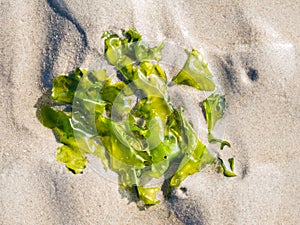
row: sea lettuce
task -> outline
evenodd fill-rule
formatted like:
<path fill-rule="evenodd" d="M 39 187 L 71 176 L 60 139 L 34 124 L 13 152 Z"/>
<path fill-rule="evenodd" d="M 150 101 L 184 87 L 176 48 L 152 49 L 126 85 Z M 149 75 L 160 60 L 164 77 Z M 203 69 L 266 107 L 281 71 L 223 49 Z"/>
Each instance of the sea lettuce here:
<path fill-rule="evenodd" d="M 216 138 L 212 133 L 214 127 L 217 121 L 222 118 L 224 114 L 225 104 L 225 97 L 226 96 L 215 93 L 214 93 L 204 100 L 203 105 L 205 111 L 205 115 L 208 127 L 208 141 L 211 143 L 217 143 L 217 142 L 221 144 L 220 149 L 223 150 L 224 146 L 226 146 L 231 147 L 230 143 L 227 141 Z"/>
<path fill-rule="evenodd" d="M 228 169 L 224 163 L 224 161 L 220 158 L 218 158 L 220 165 L 220 170 L 223 172 L 224 176 L 229 177 L 234 177 L 237 175 L 234 172 L 234 158 L 232 158 L 228 159 L 229 164 L 230 166 L 230 170 Z"/>
<path fill-rule="evenodd" d="M 57 160 L 60 162 L 65 163 L 67 168 L 71 171 L 75 173 L 81 173 L 85 169 L 87 161 L 83 153 L 79 150 L 78 145 L 73 133 L 73 129 L 70 123 L 70 117 L 65 113 L 61 111 L 55 110 L 48 106 L 43 106 L 41 109 L 41 121 L 43 125 L 53 130 L 53 131 L 57 138 L 59 142 L 63 144 L 63 145 L 57 148 Z"/>
<path fill-rule="evenodd" d="M 187 55 L 188 53 L 188 58 L 184 66 L 178 74 L 171 80 L 177 84 L 187 85 L 195 88 L 199 90 L 210 91 L 214 91 L 215 87 L 215 85 L 212 79 L 213 78 L 207 64 L 204 59 L 204 57 L 198 50 L 192 49 L 192 52 L 186 51 Z"/>
<path fill-rule="evenodd" d="M 208 150 L 184 115 L 184 109 L 174 107 L 170 100 L 167 77 L 162 67 L 159 63 L 164 42 L 155 47 L 149 47 L 142 39 L 142 35 L 132 28 L 123 32 L 123 37 L 106 31 L 103 35 L 105 50 L 104 55 L 107 61 L 117 69 L 117 74 L 123 76 L 118 81 L 108 76 L 105 70 L 90 71 L 80 68 L 75 68 L 69 75 L 60 75 L 54 79 L 51 98 L 53 102 L 52 106 L 45 105 L 41 109 L 39 119 L 43 125 L 53 130 L 58 142 L 64 144 L 57 149 L 57 160 L 65 164 L 68 169 L 74 173 L 82 173 L 87 163 L 87 154 L 92 154 L 101 160 L 105 169 L 109 169 L 117 173 L 120 187 L 125 190 L 135 188 L 137 197 L 147 205 L 157 204 L 161 201 L 155 199 L 160 187 L 148 187 L 148 181 L 162 177 L 166 179 L 170 188 L 176 187 L 189 176 L 199 171 L 207 165 L 219 162 L 226 176 L 233 176 L 233 172 L 227 170 L 223 162 Z M 171 80 L 177 84 L 188 85 L 202 91 L 213 91 L 215 87 L 212 76 L 202 54 L 198 51 L 193 49 L 188 55 L 188 59 L 180 72 Z M 203 103 L 206 114 L 209 142 L 221 142 L 221 145 L 230 145 L 229 143 L 215 138 L 212 133 L 215 123 L 224 115 L 225 101 L 225 96 L 213 93 Z M 231 170 L 233 171 L 233 159 L 230 159 Z"/>

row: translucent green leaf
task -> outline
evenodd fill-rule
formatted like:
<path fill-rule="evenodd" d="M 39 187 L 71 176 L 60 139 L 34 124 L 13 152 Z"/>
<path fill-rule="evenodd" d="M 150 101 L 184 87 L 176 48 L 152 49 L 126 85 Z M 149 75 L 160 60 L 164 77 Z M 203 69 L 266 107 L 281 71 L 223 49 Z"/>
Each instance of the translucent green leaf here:
<path fill-rule="evenodd" d="M 69 140 L 74 137 L 73 133 L 73 129 L 71 126 L 70 121 L 70 117 L 65 113 L 61 111 L 55 110 L 50 107 L 45 105 L 46 106 L 42 106 L 40 114 L 40 118 L 39 118 L 42 124 L 46 127 L 53 129 L 54 132 L 58 137 L 61 143 L 70 144 L 72 143 L 70 142 L 75 140 L 71 139 L 73 140 Z"/>
<path fill-rule="evenodd" d="M 133 28 L 130 29 L 124 32 L 124 36 L 127 38 L 128 42 L 136 42 L 141 40 L 142 39 L 142 35 L 139 33 Z"/>
<path fill-rule="evenodd" d="M 151 82 L 154 86 L 156 82 L 152 80 L 155 79 L 161 78 L 163 80 L 159 82 L 162 83 L 165 85 L 166 85 L 167 78 L 165 73 L 164 71 L 159 64 L 148 62 L 150 61 L 144 61 L 140 63 L 140 70 L 144 76 L 148 77 L 150 84 Z M 156 76 L 153 76 L 154 75 Z"/>
<path fill-rule="evenodd" d="M 208 135 L 208 139 L 209 143 L 214 143 L 212 144 L 216 143 L 220 143 L 221 145 L 220 144 L 220 149 L 223 150 L 225 146 L 231 147 L 231 145 L 228 141 L 216 138 L 212 133 L 209 133 Z"/>
<path fill-rule="evenodd" d="M 136 72 L 139 67 L 143 68 L 146 75 L 152 72 L 152 71 L 160 75 L 165 77 L 165 75 L 158 65 L 151 66 L 148 63 L 148 69 L 145 68 L 145 63 L 143 66 L 142 64 L 151 60 L 159 61 L 161 58 L 161 51 L 163 47 L 164 43 L 162 43 L 156 47 L 150 48 L 141 40 L 142 36 L 134 29 L 128 29 L 130 30 L 123 32 L 124 38 L 119 37 L 118 35 L 105 32 L 102 36 L 105 42 L 105 56 L 108 61 L 113 65 L 117 67 L 122 74 L 128 81 L 132 81 Z M 141 66 L 138 65 L 141 63 Z"/>
<path fill-rule="evenodd" d="M 52 96 L 52 99 L 56 101 L 56 102 L 65 103 L 71 103 L 73 102 L 74 94 L 78 85 L 79 82 L 83 74 L 79 68 L 76 68 L 72 73 L 67 76 L 68 75 L 61 75 L 57 77 L 53 80 Z"/>
<path fill-rule="evenodd" d="M 233 177 L 237 175 L 234 172 L 234 158 L 230 158 L 228 161 L 230 165 L 231 171 L 228 169 L 227 168 L 222 159 L 218 158 L 220 162 L 221 170 L 222 171 L 224 176 L 229 177 Z"/>
<path fill-rule="evenodd" d="M 70 118 L 63 112 L 55 110 L 48 106 L 43 106 L 41 109 L 41 115 L 40 120 L 43 124 L 45 126 L 52 129 L 59 141 L 59 142 L 65 144 L 62 146 L 57 148 L 57 160 L 64 163 L 69 170 L 75 173 L 81 173 L 84 169 L 86 165 L 86 161 L 85 156 L 81 153 L 79 149 L 76 141 L 74 137 L 73 130 L 70 124 Z"/>
<path fill-rule="evenodd" d="M 72 172 L 76 174 L 78 173 L 82 173 L 86 166 L 87 161 L 83 154 L 77 149 L 71 148 L 65 145 L 62 146 L 57 148 L 57 152 L 56 157 L 57 161 L 64 163 L 68 169 Z"/>
<path fill-rule="evenodd" d="M 229 160 L 228 158 L 228 163 L 229 161 L 231 171 L 235 172 L 233 171 L 235 170 L 234 167 L 234 158 L 230 158 Z"/>
<path fill-rule="evenodd" d="M 186 177 L 200 171 L 205 165 L 210 164 L 214 162 L 216 158 L 207 150 L 205 145 L 199 140 L 195 132 L 187 121 L 183 115 L 183 110 L 181 110 L 180 115 L 182 121 L 181 126 L 182 137 L 181 148 L 185 154 L 181 162 L 177 171 L 174 175 L 170 181 L 170 186 L 178 186 L 182 181 L 186 179 Z"/>
<path fill-rule="evenodd" d="M 181 153 L 180 148 L 178 145 L 177 139 L 173 136 L 172 137 L 170 133 L 170 137 L 166 137 L 161 143 L 154 148 L 150 150 L 150 154 L 152 159 L 152 163 L 150 171 L 146 171 L 148 172 L 146 174 L 152 176 L 150 177 L 158 178 L 162 176 L 169 168 L 171 163 L 178 157 L 180 157 Z"/>
<path fill-rule="evenodd" d="M 203 105 L 205 111 L 205 115 L 207 123 L 208 129 L 208 141 L 211 143 L 219 143 L 221 144 L 220 148 L 222 151 L 225 146 L 231 147 L 230 143 L 227 141 L 216 138 L 212 133 L 214 127 L 218 120 L 222 118 L 224 114 L 225 104 L 225 97 L 226 96 L 215 93 L 214 93 L 204 100 Z"/>
<path fill-rule="evenodd" d="M 177 84 L 187 85 L 195 88 L 199 90 L 212 91 L 214 91 L 215 87 L 215 85 L 212 79 L 212 76 L 210 72 L 202 54 L 198 51 L 194 49 L 193 48 L 191 53 L 187 51 L 188 57 L 187 61 L 186 61 L 184 66 L 182 70 L 171 80 Z"/>
<path fill-rule="evenodd" d="M 106 32 L 102 35 L 102 39 L 103 37 L 105 41 L 105 56 L 108 61 L 113 65 L 117 65 L 123 56 L 123 44 L 121 40 L 118 35 L 109 33 L 110 32 Z"/>
<path fill-rule="evenodd" d="M 140 41 L 139 41 L 134 44 L 135 55 L 136 59 L 142 62 L 144 61 L 148 61 L 153 60 L 160 61 L 161 59 L 161 51 L 164 45 L 164 42 L 162 42 L 159 46 L 151 48 L 148 47 L 144 42 Z"/>
<path fill-rule="evenodd" d="M 222 118 L 224 114 L 225 104 L 225 97 L 226 96 L 214 93 L 204 100 L 206 101 L 203 102 L 203 106 L 205 110 L 206 115 L 206 119 L 208 127 L 208 131 L 211 132 L 213 129 L 217 121 Z"/>
<path fill-rule="evenodd" d="M 122 163 L 139 168 L 144 167 L 144 163 L 147 159 L 143 158 L 139 153 L 142 144 L 140 143 L 128 134 L 125 129 L 116 123 L 112 121 L 101 116 L 99 116 L 96 122 L 97 129 L 99 133 L 99 136 L 104 146 L 112 158 L 121 162 Z M 120 169 L 117 164 L 116 170 Z M 133 143 L 138 147 L 134 148 Z"/>
<path fill-rule="evenodd" d="M 159 202 L 161 201 L 157 200 L 156 199 L 157 192 L 161 189 L 159 188 L 145 188 L 141 186 L 137 186 L 138 192 L 138 193 L 140 200 L 145 201 L 143 202 L 147 205 L 153 205 L 161 203 Z"/>
<path fill-rule="evenodd" d="M 202 168 L 209 164 L 212 164 L 216 159 L 206 148 L 199 140 L 198 143 L 196 147 L 192 153 L 192 155 L 186 155 L 181 162 L 181 163 L 177 171 L 172 177 L 170 181 L 170 185 L 171 187 L 175 187 L 179 186 L 181 182 L 187 178 L 188 176 L 200 171 Z"/>
<path fill-rule="evenodd" d="M 119 94 L 120 92 L 126 85 L 124 82 L 120 82 L 113 84 L 111 84 L 111 80 L 109 79 L 101 89 L 100 92 L 101 99 L 112 104 L 113 104 L 115 99 Z"/>

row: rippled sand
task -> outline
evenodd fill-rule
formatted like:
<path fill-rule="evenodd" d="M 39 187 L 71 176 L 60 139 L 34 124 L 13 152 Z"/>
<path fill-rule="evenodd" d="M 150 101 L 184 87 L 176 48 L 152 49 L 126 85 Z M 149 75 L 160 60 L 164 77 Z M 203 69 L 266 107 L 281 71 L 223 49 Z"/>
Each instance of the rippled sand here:
<path fill-rule="evenodd" d="M 300 72 L 299 59 L 300 37 L 300 1 L 294 1 L 153 1 L 145 1 L 45 0 L 21 0 L 15 1 L 1 0 L 1 24 L 0 126 L 2 133 L 0 137 L 0 224 L 10 225 L 21 224 L 159 224 L 300 224 L 299 214 L 300 196 L 299 148 L 300 112 Z M 227 96 L 228 106 L 224 120 L 225 138 L 231 141 L 233 147 L 220 153 L 224 157 L 235 156 L 238 177 L 226 178 L 207 169 L 187 179 L 169 201 L 144 211 L 139 211 L 134 203 L 130 203 L 118 193 L 118 185 L 101 177 L 89 166 L 83 175 L 74 175 L 66 171 L 63 165 L 55 161 L 55 149 L 58 145 L 51 131 L 43 127 L 36 118 L 36 104 L 44 101 L 40 98 L 51 85 L 51 81 L 57 74 L 67 72 L 76 66 L 92 68 L 102 64 L 99 56 L 103 51 L 103 44 L 99 37 L 106 29 L 115 31 L 134 27 L 149 41 L 166 40 L 184 48 L 202 49 L 213 72 Z"/>

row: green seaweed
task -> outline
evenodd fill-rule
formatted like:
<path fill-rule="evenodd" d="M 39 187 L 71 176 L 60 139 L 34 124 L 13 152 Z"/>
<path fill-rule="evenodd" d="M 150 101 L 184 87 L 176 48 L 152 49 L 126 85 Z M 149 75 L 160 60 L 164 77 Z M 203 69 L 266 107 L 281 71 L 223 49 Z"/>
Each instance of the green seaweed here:
<path fill-rule="evenodd" d="M 115 67 L 122 75 L 124 79 L 114 83 L 104 70 L 90 71 L 79 68 L 75 68 L 69 75 L 60 75 L 53 80 L 52 100 L 57 104 L 72 108 L 69 114 L 48 105 L 41 107 L 40 120 L 43 125 L 53 130 L 58 142 L 64 144 L 57 149 L 57 160 L 65 164 L 68 169 L 74 173 L 82 173 L 87 163 L 86 154 L 92 154 L 102 160 L 104 168 L 112 170 L 118 174 L 120 188 L 129 189 L 136 186 L 138 198 L 147 205 L 155 205 L 161 201 L 155 199 L 160 187 L 146 187 L 147 181 L 170 174 L 169 187 L 176 187 L 190 175 L 200 171 L 204 167 L 217 161 L 215 156 L 205 146 L 184 116 L 183 109 L 176 109 L 170 101 L 167 77 L 163 69 L 159 64 L 164 43 L 152 48 L 142 41 L 142 36 L 134 28 L 123 32 L 123 37 L 106 31 L 103 35 L 105 50 L 104 55 L 108 62 Z M 216 88 L 212 76 L 202 55 L 199 51 L 193 49 L 189 54 L 188 58 L 182 70 L 174 77 L 173 82 L 191 86 L 199 90 L 212 91 Z M 225 105 L 225 96 L 214 93 L 204 101 L 209 134 L 210 136 L 216 121 L 222 118 Z M 223 145 L 230 145 L 229 143 L 209 136 L 210 142 L 219 142 Z M 233 174 L 222 166 L 225 177 Z M 231 169 L 233 172 L 233 160 L 230 160 Z"/>

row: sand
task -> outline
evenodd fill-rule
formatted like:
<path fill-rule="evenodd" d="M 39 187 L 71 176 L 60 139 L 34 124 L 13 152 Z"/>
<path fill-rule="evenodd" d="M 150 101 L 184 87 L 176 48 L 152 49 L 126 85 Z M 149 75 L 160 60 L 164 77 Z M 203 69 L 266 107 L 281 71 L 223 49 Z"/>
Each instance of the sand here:
<path fill-rule="evenodd" d="M 1 26 L 0 126 L 1 132 L 0 141 L 0 224 L 6 225 L 25 224 L 71 224 L 81 225 L 94 224 L 299 224 L 300 186 L 299 158 L 300 102 L 299 50 L 300 46 L 300 1 L 224 1 L 143 1 L 49 0 L 45 1 L 29 0 L 8 1 L 1 0 Z M 63 165 L 55 161 L 55 149 L 58 145 L 51 131 L 43 127 L 36 118 L 37 101 L 51 86 L 51 81 L 58 73 L 66 73 L 76 66 L 92 68 L 100 65 L 99 58 L 104 46 L 99 36 L 106 30 L 118 31 L 134 27 L 149 41 L 166 40 L 184 48 L 202 49 L 211 68 L 227 97 L 228 106 L 223 121 L 224 137 L 232 142 L 232 148 L 220 152 L 223 158 L 234 156 L 236 160 L 237 178 L 226 178 L 208 169 L 188 178 L 167 202 L 142 211 L 119 194 L 117 184 L 98 175 L 90 164 L 83 175 L 74 175 L 66 171 Z"/>

